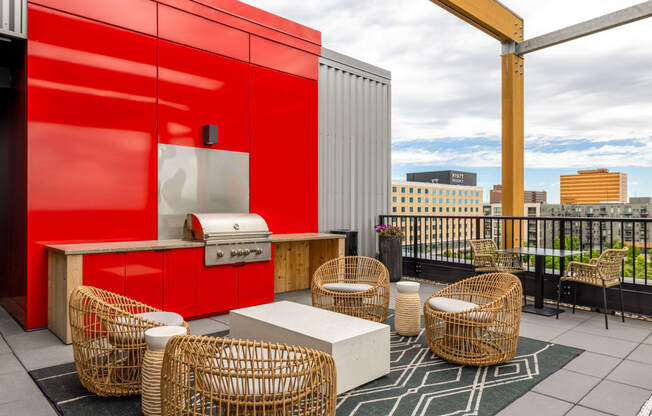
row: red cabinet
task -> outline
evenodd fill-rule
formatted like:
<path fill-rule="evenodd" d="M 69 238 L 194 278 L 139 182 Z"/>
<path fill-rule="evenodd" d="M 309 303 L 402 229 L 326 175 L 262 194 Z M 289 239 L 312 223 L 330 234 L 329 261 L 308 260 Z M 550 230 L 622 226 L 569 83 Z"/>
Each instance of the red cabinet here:
<path fill-rule="evenodd" d="M 158 309 L 162 309 L 163 305 L 163 251 L 143 251 L 141 252 L 127 252 L 125 255 L 125 295 L 130 298 Z"/>
<path fill-rule="evenodd" d="M 91 286 L 110 291 L 121 295 L 125 295 L 125 255 L 121 253 L 107 253 L 105 254 L 92 254 L 83 256 L 83 284 L 87 286 Z"/>
<path fill-rule="evenodd" d="M 251 132 L 250 155 L 250 211 L 261 215 L 265 219 L 272 233 L 318 232 L 318 86 L 316 81 L 252 65 L 251 70 Z"/>
<path fill-rule="evenodd" d="M 207 267 L 203 265 L 203 256 L 201 257 L 202 265 L 199 272 L 198 285 L 198 310 L 199 314 L 210 314 L 229 310 L 237 307 L 238 285 L 237 286 L 238 270 L 241 267 L 235 267 L 231 265 Z"/>
<path fill-rule="evenodd" d="M 249 64 L 196 49 L 159 40 L 159 112 L 158 116 L 159 132 L 159 142 L 165 144 L 201 147 L 243 152 L 249 152 Z M 208 124 L 218 125 L 218 144 L 205 147 L 202 140 L 202 127 Z"/>
<path fill-rule="evenodd" d="M 189 249 L 181 249 L 166 251 L 163 258 L 164 265 L 163 288 L 163 309 L 167 311 L 179 313 L 185 318 L 194 316 L 198 314 L 198 302 L 197 282 L 200 266 L 203 261 L 203 248 L 191 248 Z"/>
<path fill-rule="evenodd" d="M 274 289 L 273 262 L 269 262 L 249 263 L 242 267 L 238 268 L 238 307 L 243 307 L 272 302 L 274 299 Z"/>

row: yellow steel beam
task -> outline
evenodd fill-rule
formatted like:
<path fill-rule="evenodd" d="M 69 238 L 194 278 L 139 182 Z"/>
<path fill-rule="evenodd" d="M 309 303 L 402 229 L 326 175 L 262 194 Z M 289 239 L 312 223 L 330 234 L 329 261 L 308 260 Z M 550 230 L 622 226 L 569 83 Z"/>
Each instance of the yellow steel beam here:
<path fill-rule="evenodd" d="M 523 58 L 514 54 L 502 55 L 502 183 L 503 187 L 502 198 L 502 216 L 523 216 L 524 212 L 523 190 L 524 186 L 524 91 Z"/>
<path fill-rule="evenodd" d="M 495 0 L 430 0 L 435 4 L 440 6 L 464 20 L 479 29 L 502 42 L 513 40 L 519 42 L 523 41 L 523 19 Z"/>

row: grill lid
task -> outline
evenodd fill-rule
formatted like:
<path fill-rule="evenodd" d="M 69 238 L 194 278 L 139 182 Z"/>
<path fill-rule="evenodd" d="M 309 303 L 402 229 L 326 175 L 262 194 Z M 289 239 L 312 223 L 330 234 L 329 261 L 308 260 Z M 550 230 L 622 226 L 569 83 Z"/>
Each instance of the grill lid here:
<path fill-rule="evenodd" d="M 264 219 L 257 214 L 243 213 L 192 213 L 188 214 L 184 226 L 184 238 L 192 240 L 197 240 L 206 241 L 218 239 L 253 238 L 266 238 L 271 234 Z"/>

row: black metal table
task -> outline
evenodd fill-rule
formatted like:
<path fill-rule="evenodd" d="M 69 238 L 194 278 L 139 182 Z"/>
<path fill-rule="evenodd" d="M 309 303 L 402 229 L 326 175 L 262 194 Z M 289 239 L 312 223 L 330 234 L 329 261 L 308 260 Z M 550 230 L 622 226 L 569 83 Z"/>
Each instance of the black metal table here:
<path fill-rule="evenodd" d="M 512 253 L 516 253 L 522 255 L 535 255 L 535 301 L 534 305 L 529 304 L 521 309 L 524 312 L 532 313 L 544 316 L 550 316 L 555 315 L 557 309 L 544 307 L 544 287 L 545 257 L 566 257 L 583 254 L 587 251 L 579 250 L 567 250 L 521 247 L 507 249 L 499 250 L 499 252 Z"/>

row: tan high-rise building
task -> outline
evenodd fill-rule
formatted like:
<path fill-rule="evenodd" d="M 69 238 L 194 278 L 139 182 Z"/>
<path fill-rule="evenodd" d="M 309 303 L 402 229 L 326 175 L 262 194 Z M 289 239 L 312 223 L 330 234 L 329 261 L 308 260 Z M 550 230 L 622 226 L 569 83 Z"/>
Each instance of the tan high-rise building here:
<path fill-rule="evenodd" d="M 627 174 L 618 172 L 611 172 L 607 169 L 596 169 L 592 170 L 580 170 L 576 175 L 560 175 L 560 203 L 580 203 L 627 202 Z"/>

